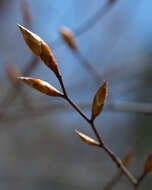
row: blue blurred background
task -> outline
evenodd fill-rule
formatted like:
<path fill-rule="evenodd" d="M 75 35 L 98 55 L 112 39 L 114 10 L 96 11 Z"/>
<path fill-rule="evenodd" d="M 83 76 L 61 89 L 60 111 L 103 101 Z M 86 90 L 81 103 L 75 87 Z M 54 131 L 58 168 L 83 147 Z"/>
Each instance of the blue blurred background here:
<path fill-rule="evenodd" d="M 151 91 L 152 71 L 152 42 L 151 38 L 152 28 L 152 17 L 151 10 L 152 2 L 147 0 L 115 0 L 114 2 L 106 0 L 102 1 L 98 0 L 91 1 L 85 0 L 67 0 L 63 1 L 59 0 L 36 0 L 0 0 L 0 7 L 0 93 L 0 156 L 0 189 L 42 190 L 79 189 L 102 189 L 118 171 L 115 165 L 107 155 L 102 151 L 84 144 L 75 133 L 75 128 L 93 137 L 92 132 L 88 125 L 66 102 L 56 98 L 50 98 L 31 89 L 23 84 L 20 91 L 9 79 L 8 74 L 7 65 L 13 64 L 23 73 L 30 63 L 33 55 L 26 45 L 16 25 L 18 23 L 28 28 L 43 38 L 50 46 L 58 62 L 63 78 L 66 87 L 70 97 L 80 106 L 89 117 L 91 113 L 91 104 L 95 93 L 101 83 L 105 80 L 109 80 L 109 95 L 104 109 L 102 113 L 96 120 L 96 125 L 102 137 L 110 148 L 118 155 L 122 158 L 130 147 L 133 152 L 133 157 L 129 168 L 136 177 L 139 177 L 142 172 L 147 155 L 152 152 L 152 89 Z M 34 71 L 30 71 L 28 76 L 39 78 L 47 81 L 60 90 L 58 82 L 53 73 L 39 60 Z M 64 26 L 70 28 L 76 35 L 76 40 L 81 56 L 80 56 L 70 49 L 61 38 L 59 31 Z M 100 81 L 97 82 L 90 72 L 84 67 L 83 63 L 84 59 L 94 68 L 100 77 Z M 124 176 L 123 179 L 112 189 L 132 189 L 131 185 Z M 152 184 L 151 175 L 148 175 L 141 185 L 141 189 L 152 189 Z M 85 25 L 87 26 L 86 31 L 82 31 Z M 90 21 L 90 17 L 95 19 Z"/>

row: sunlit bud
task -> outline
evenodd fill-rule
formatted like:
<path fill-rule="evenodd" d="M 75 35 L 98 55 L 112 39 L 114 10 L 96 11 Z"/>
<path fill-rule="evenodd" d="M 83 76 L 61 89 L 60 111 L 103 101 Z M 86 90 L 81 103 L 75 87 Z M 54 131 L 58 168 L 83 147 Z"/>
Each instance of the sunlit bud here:
<path fill-rule="evenodd" d="M 62 97 L 64 95 L 48 83 L 39 79 L 28 77 L 18 77 L 18 79 L 22 81 L 29 86 L 49 96 L 58 96 Z"/>
<path fill-rule="evenodd" d="M 39 57 L 40 57 L 43 62 L 56 74 L 60 73 L 59 72 L 58 69 L 58 65 L 54 56 L 47 44 L 37 35 L 30 31 L 24 27 L 18 24 L 18 26 L 21 32 L 26 43 L 33 53 Z"/>
<path fill-rule="evenodd" d="M 99 143 L 95 140 L 86 135 L 82 133 L 77 130 L 75 130 L 78 135 L 85 143 L 95 146 L 99 146 Z"/>

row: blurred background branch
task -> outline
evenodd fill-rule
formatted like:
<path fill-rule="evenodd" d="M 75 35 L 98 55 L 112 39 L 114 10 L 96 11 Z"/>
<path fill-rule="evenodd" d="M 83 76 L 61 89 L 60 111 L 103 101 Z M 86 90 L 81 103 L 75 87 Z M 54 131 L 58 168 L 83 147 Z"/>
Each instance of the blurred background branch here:
<path fill-rule="evenodd" d="M 118 182 L 116 188 L 119 189 L 130 189 L 130 186 L 122 176 L 120 181 L 115 175 L 116 171 L 112 163 L 107 162 L 108 158 L 97 151 L 93 150 L 90 155 L 90 147 L 81 144 L 72 131 L 76 128 L 80 129 L 84 126 L 81 120 L 73 111 L 70 107 L 61 102 L 57 102 L 53 99 L 49 99 L 18 84 L 13 84 L 11 79 L 8 80 L 8 72 L 4 69 L 7 63 L 14 63 L 24 76 L 32 76 L 49 81 L 58 88 L 58 84 L 54 77 L 44 68 L 37 58 L 30 53 L 23 43 L 16 28 L 16 22 L 22 24 L 33 31 L 39 34 L 47 41 L 50 42 L 50 46 L 58 60 L 63 75 L 64 81 L 71 96 L 85 112 L 88 116 L 90 113 L 90 102 L 92 102 L 92 96 L 102 81 L 108 80 L 110 85 L 110 91 L 108 99 L 101 117 L 96 121 L 100 131 L 105 140 L 114 151 L 120 156 L 124 155 L 127 146 L 131 147 L 134 153 L 133 160 L 130 167 L 133 172 L 137 176 L 144 176 L 141 171 L 144 164 L 145 157 L 151 152 L 152 137 L 151 120 L 152 107 L 151 72 L 151 24 L 150 20 L 151 8 L 151 2 L 143 1 L 133 1 L 126 0 L 106 1 L 100 2 L 96 0 L 92 3 L 87 1 L 65 1 L 64 3 L 58 0 L 54 2 L 46 1 L 45 3 L 38 0 L 37 2 L 25 0 L 19 1 L 0 1 L 1 45 L 0 49 L 1 63 L 1 75 L 0 80 L 1 86 L 0 117 L 1 141 L 0 145 L 1 157 L 0 161 L 1 173 L 1 179 L 0 186 L 4 189 L 14 189 L 18 188 L 27 189 L 26 184 L 29 182 L 22 183 L 22 179 L 15 180 L 16 176 L 25 176 L 32 181 L 28 186 L 28 189 L 66 189 L 80 189 L 84 188 L 91 189 L 100 189 L 109 183 L 110 179 Z M 78 51 L 71 53 L 59 35 L 59 31 L 62 26 L 66 26 L 71 29 L 75 37 Z M 144 189 L 151 189 L 152 185 L 151 180 L 151 176 L 147 175 L 139 186 Z M 44 181 L 39 177 L 39 182 L 37 186 L 37 179 L 33 181 L 37 175 L 42 177 Z"/>

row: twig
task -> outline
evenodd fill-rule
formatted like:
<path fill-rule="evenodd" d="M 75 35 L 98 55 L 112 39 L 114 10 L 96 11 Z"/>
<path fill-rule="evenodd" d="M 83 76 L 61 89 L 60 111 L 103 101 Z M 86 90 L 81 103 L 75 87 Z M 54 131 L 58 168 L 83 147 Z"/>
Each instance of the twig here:
<path fill-rule="evenodd" d="M 122 176 L 122 172 L 118 171 L 120 172 L 117 172 L 117 173 L 112 179 L 109 183 L 107 183 L 103 189 L 104 190 L 109 190 L 113 188 L 120 180 Z"/>
<path fill-rule="evenodd" d="M 14 86 L 10 86 L 12 87 L 8 90 L 7 95 L 1 102 L 1 107 L 4 109 L 0 110 L 0 116 L 1 118 L 4 114 L 5 116 L 5 113 L 8 107 L 15 101 L 17 97 L 20 93 L 22 89 L 22 85 L 18 84 L 14 89 Z M 35 56 L 33 56 L 31 61 L 30 62 L 25 68 L 22 73 L 24 74 L 22 75 L 29 75 L 38 65 L 38 58 Z"/>
<path fill-rule="evenodd" d="M 37 55 L 56 76 L 59 82 L 62 89 L 63 93 L 60 92 L 49 84 L 42 80 L 29 77 L 18 77 L 18 79 L 23 81 L 24 83 L 37 90 L 49 96 L 53 96 L 62 98 L 66 100 L 82 117 L 89 124 L 93 131 L 98 141 L 98 142 L 85 135 L 81 133 L 78 133 L 81 138 L 85 140 L 85 142 L 93 144 L 98 147 L 105 151 L 114 162 L 124 175 L 129 179 L 131 183 L 135 186 L 137 185 L 137 181 L 136 179 L 129 171 L 125 166 L 121 160 L 110 150 L 104 142 L 95 126 L 94 122 L 95 118 L 99 115 L 102 110 L 107 96 L 108 90 L 108 83 L 106 80 L 104 83 L 98 90 L 95 95 L 94 98 L 92 106 L 92 114 L 90 120 L 69 97 L 66 91 L 61 74 L 60 75 L 58 65 L 54 56 L 48 46 L 41 38 L 20 25 L 18 25 L 19 28 L 24 38 L 24 39 L 28 46 L 33 52 L 36 56 Z M 149 163 L 146 166 L 146 172 L 151 170 Z M 151 162 L 151 156 L 148 161 L 150 160 Z"/>
<path fill-rule="evenodd" d="M 152 112 L 152 104 L 146 103 L 129 102 L 126 103 L 122 102 L 124 103 L 111 103 L 106 106 L 106 109 L 120 112 L 136 113 L 146 114 L 150 114 L 151 116 Z"/>
<path fill-rule="evenodd" d="M 105 5 L 101 7 L 90 17 L 81 25 L 76 29 L 74 33 L 75 33 L 76 36 L 79 36 L 87 31 L 93 27 L 99 20 L 102 17 L 110 10 L 112 4 L 108 1 Z M 7 95 L 2 101 L 1 106 L 1 107 L 5 108 L 5 110 L 12 104 L 20 93 L 22 87 L 19 85 L 17 92 L 13 87 L 8 90 Z M 37 57 L 33 56 L 32 57 L 32 58 L 28 65 L 23 70 L 23 75 L 29 75 L 38 65 L 39 59 Z M 63 43 L 59 40 L 61 39 L 58 39 L 50 43 L 56 45 L 57 47 L 61 45 Z M 4 109 L 3 111 L 0 111 L 0 116 L 4 113 Z"/>
<path fill-rule="evenodd" d="M 143 171 L 143 174 L 139 177 L 136 185 L 135 184 L 135 189 L 138 190 L 139 186 L 145 177 L 146 175 Z"/>
<path fill-rule="evenodd" d="M 103 82 L 103 78 L 100 76 L 96 70 L 89 62 L 82 54 L 82 53 L 78 50 L 74 52 L 75 56 L 76 54 L 79 59 L 80 59 L 81 63 L 91 75 L 96 81 L 98 84 L 102 84 L 100 83 Z"/>
<path fill-rule="evenodd" d="M 69 110 L 62 104 L 50 104 L 46 103 L 41 105 L 41 104 L 34 106 L 33 104 L 33 108 L 31 108 L 27 113 L 25 109 L 24 111 L 24 107 L 22 107 L 19 109 L 16 108 L 18 107 L 14 107 L 14 109 L 16 112 L 14 114 L 14 111 L 11 111 L 11 113 L 7 113 L 7 116 L 4 112 L 3 117 L 0 118 L 0 122 L 4 122 L 7 121 L 7 122 L 11 121 L 15 121 L 29 117 L 38 116 L 42 116 L 50 113 L 50 110 L 51 112 L 53 107 L 53 112 L 63 110 L 69 111 L 71 112 L 73 110 Z M 133 103 L 110 103 L 106 105 L 105 106 L 104 110 L 121 112 L 142 114 L 146 114 L 151 115 L 152 113 L 152 105 L 147 103 L 137 103 L 131 102 Z M 83 109 L 87 109 L 90 108 L 90 104 L 88 103 L 81 103 L 77 104 Z"/>
<path fill-rule="evenodd" d="M 64 94 L 64 99 L 67 100 L 70 105 L 85 119 L 91 127 L 99 143 L 99 147 L 105 151 L 111 158 L 115 163 L 117 166 L 130 181 L 134 186 L 137 184 L 137 180 L 135 178 L 123 164 L 119 158 L 105 145 L 96 128 L 94 124 L 94 120 L 90 119 L 92 120 L 88 119 L 88 118 L 75 104 L 67 95 L 67 93 Z M 59 80 L 62 90 L 66 92 L 63 81 L 62 82 L 62 78 Z"/>
<path fill-rule="evenodd" d="M 105 6 L 100 7 L 92 16 L 85 21 L 85 23 L 84 23 L 80 26 L 74 31 L 75 35 L 78 36 L 84 33 L 92 28 L 94 27 L 92 26 L 95 26 L 101 18 L 101 17 L 103 18 L 109 11 L 113 5 L 114 4 L 109 2 L 111 1 L 108 0 L 107 1 L 104 5 Z"/>

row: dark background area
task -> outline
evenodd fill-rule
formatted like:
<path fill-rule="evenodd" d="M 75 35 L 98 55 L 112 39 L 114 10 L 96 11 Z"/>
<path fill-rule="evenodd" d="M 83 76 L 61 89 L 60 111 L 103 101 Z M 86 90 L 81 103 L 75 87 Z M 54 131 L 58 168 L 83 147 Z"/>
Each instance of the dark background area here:
<path fill-rule="evenodd" d="M 142 172 L 147 155 L 152 152 L 152 89 L 151 91 L 152 71 L 152 42 L 151 38 L 152 28 L 152 17 L 151 10 L 152 2 L 147 0 L 116 0 L 114 3 L 107 6 L 108 0 L 103 1 L 97 0 L 92 1 L 84 0 L 67 0 L 63 1 L 59 0 L 29 0 L 25 1 L 17 0 L 0 0 L 0 101 L 0 188 L 4 190 L 7 189 L 37 190 L 84 189 L 101 189 L 117 172 L 115 165 L 107 155 L 99 149 L 89 146 L 82 142 L 75 132 L 75 128 L 94 138 L 92 131 L 89 126 L 66 102 L 56 98 L 46 96 L 22 84 L 22 91 L 16 89 L 8 77 L 6 65 L 10 64 L 14 64 L 23 72 L 30 62 L 33 55 L 26 45 L 16 25 L 17 22 L 28 28 L 43 38 L 50 46 L 58 62 L 60 70 L 62 74 L 65 85 L 70 96 L 84 111 L 89 116 L 91 113 L 91 106 L 94 95 L 100 84 L 105 80 L 109 80 L 109 95 L 104 109 L 102 113 L 96 120 L 96 126 L 108 146 L 121 158 L 122 158 L 130 147 L 133 152 L 133 156 L 131 164 L 129 168 L 137 178 Z M 85 25 L 88 19 L 100 10 L 101 12 L 84 33 L 76 37 L 77 44 L 82 55 L 98 73 L 102 80 L 98 83 L 82 64 L 82 60 L 73 52 L 68 47 L 63 41 L 60 36 L 59 31 L 62 26 L 67 26 L 75 33 Z M 47 81 L 60 90 L 58 82 L 52 72 L 39 60 L 36 67 L 28 76 L 42 79 Z M 114 189 L 132 189 L 131 185 L 124 176 Z M 141 185 L 141 189 L 152 189 L 152 183 L 150 173 L 144 180 Z M 29 18 L 25 18 L 24 11 L 28 14 Z"/>

